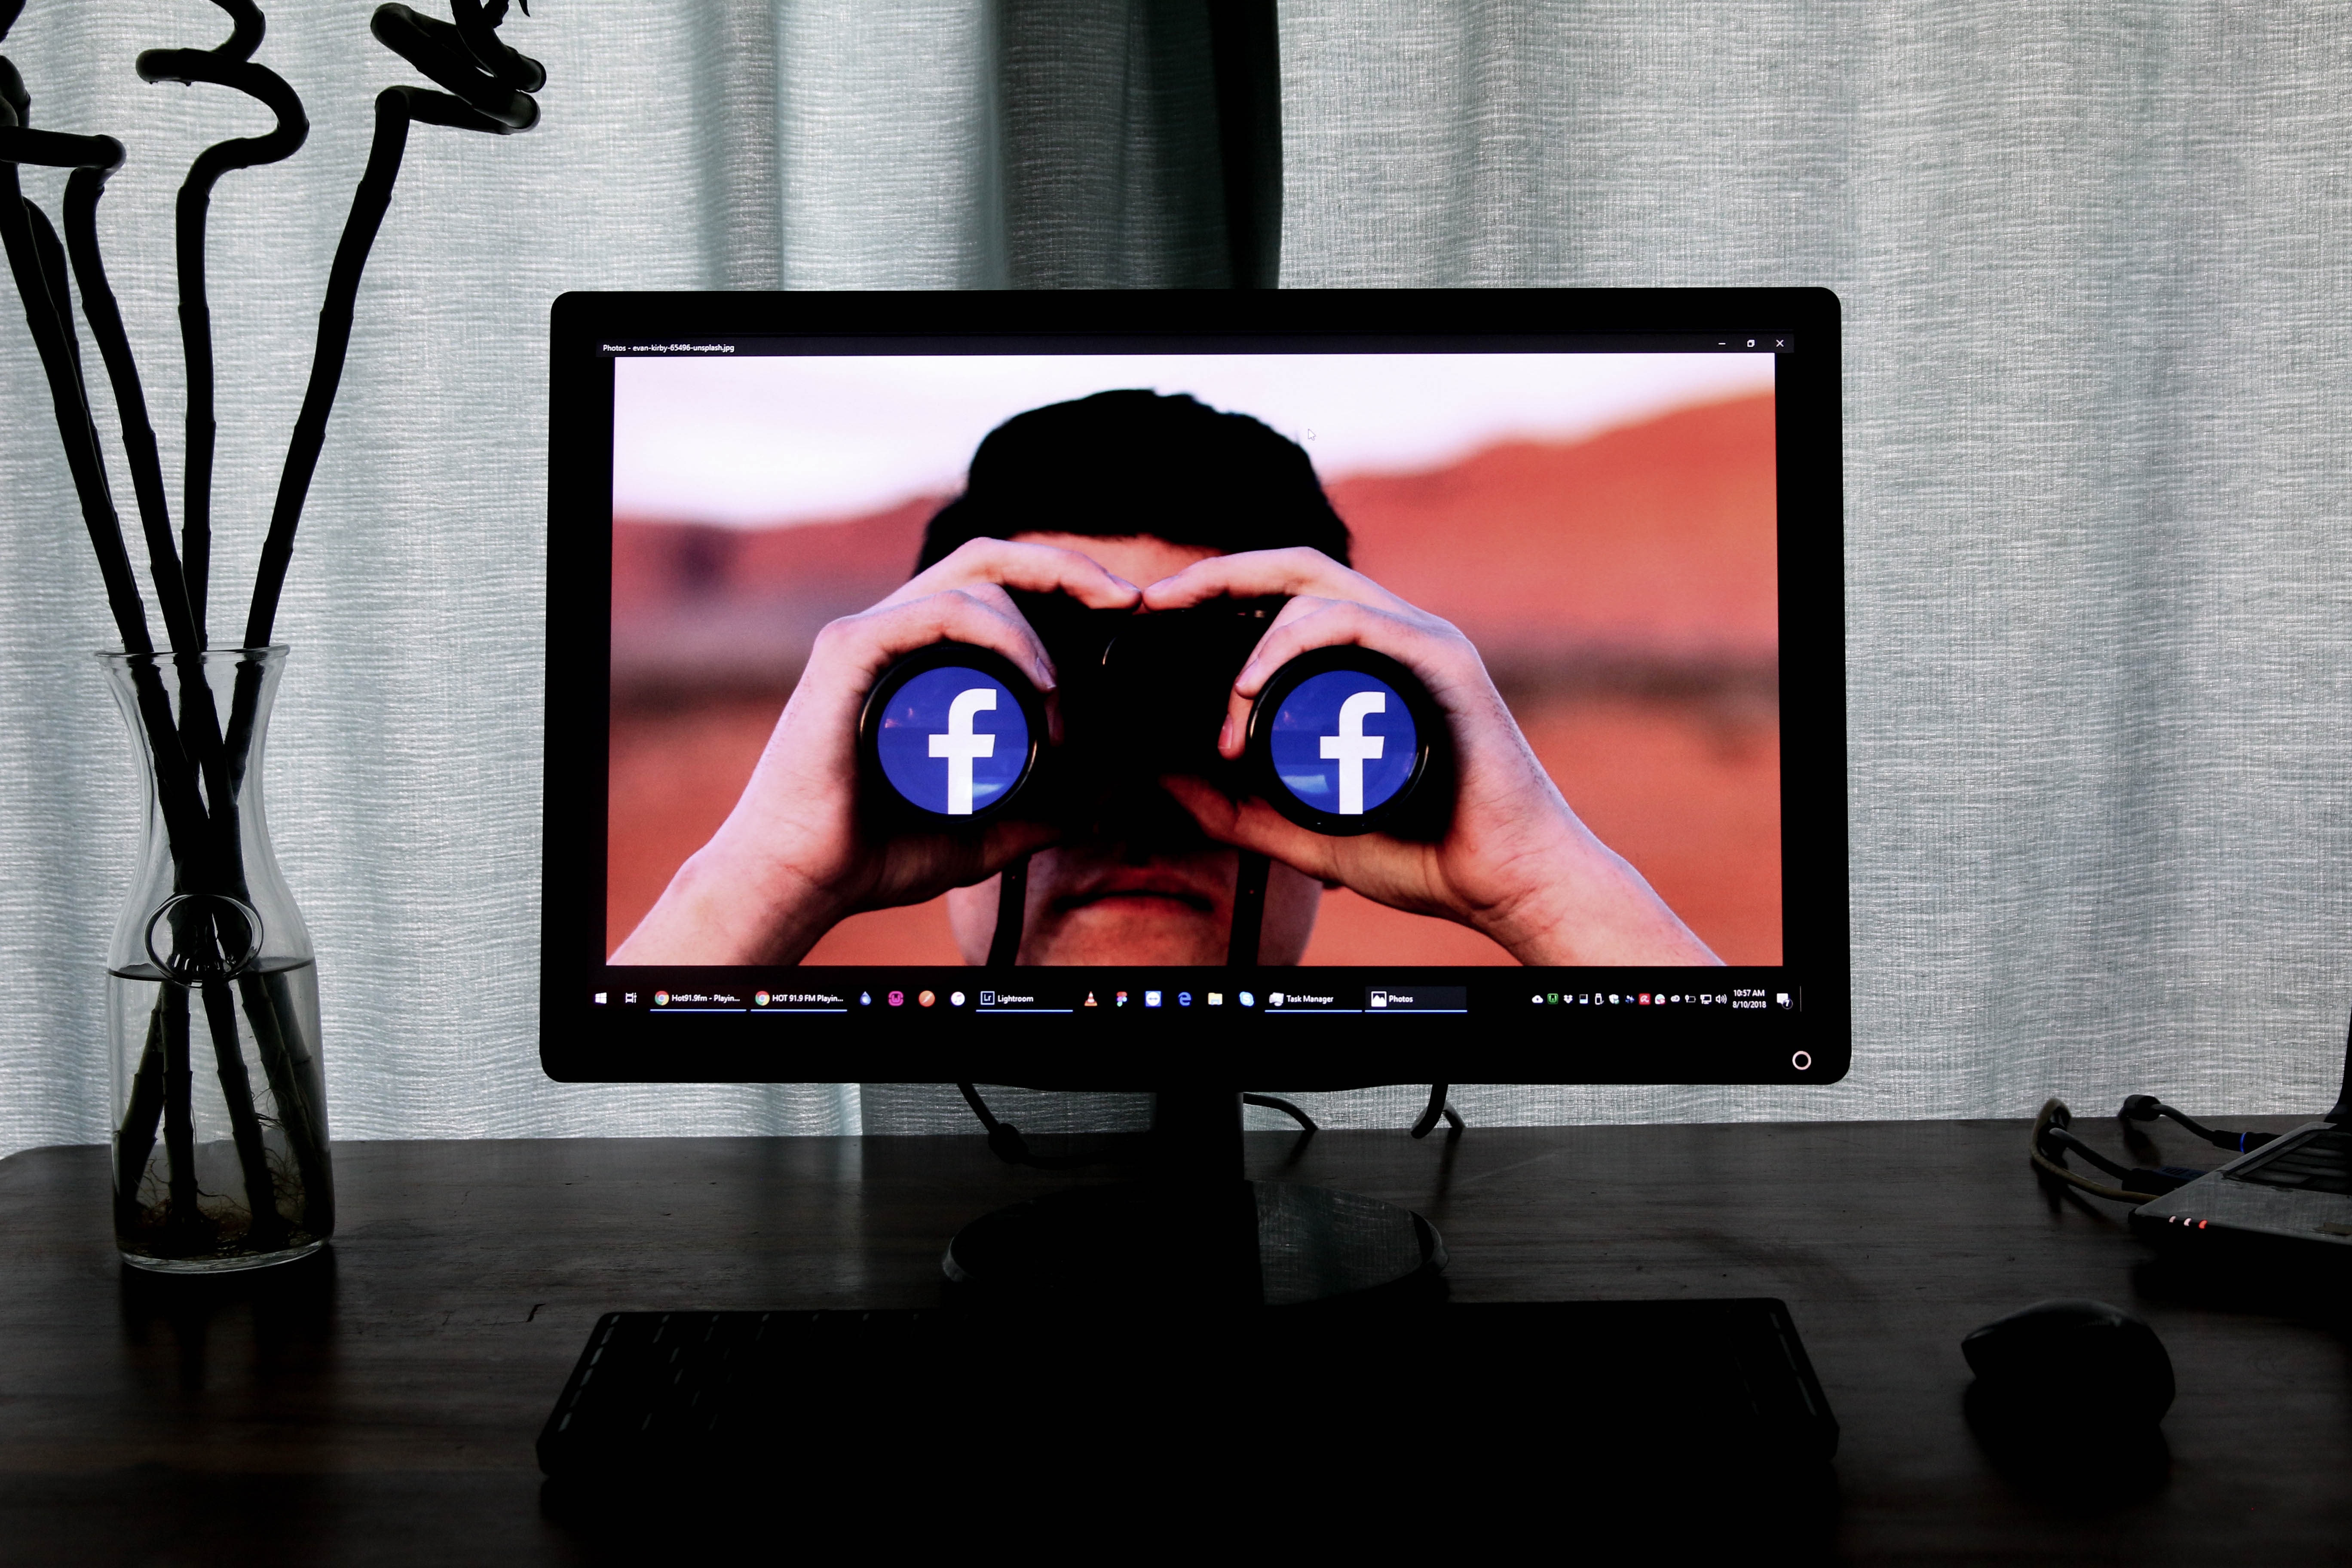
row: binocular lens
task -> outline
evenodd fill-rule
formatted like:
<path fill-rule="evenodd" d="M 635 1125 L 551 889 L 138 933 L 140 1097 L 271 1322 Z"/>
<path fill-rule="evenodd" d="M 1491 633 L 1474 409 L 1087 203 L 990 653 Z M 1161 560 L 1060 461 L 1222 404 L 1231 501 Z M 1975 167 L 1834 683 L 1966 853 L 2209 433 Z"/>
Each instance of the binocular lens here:
<path fill-rule="evenodd" d="M 1426 784 L 1445 726 L 1421 681 L 1401 663 L 1363 647 L 1318 647 L 1286 663 L 1261 690 L 1249 717 L 1246 763 L 1234 774 L 1289 820 L 1319 833 L 1343 837 L 1381 830 L 1418 837 L 1445 815 Z M 1156 781 L 1162 772 L 1212 773 L 1224 768 L 1213 744 L 1224 692 L 1256 631 L 1251 626 L 1180 623 L 1171 615 L 1167 626 L 1110 644 L 1096 675 L 1072 683 L 1071 738 L 1054 764 L 1055 783 L 1033 808 L 1108 831 L 1106 822 L 1129 822 L 1138 804 L 1162 800 Z M 1043 702 L 1024 674 L 997 653 L 968 645 L 940 642 L 893 665 L 870 694 L 859 729 L 866 777 L 880 789 L 883 803 L 943 827 L 1005 808 L 1036 773 L 1045 730 Z"/>
<path fill-rule="evenodd" d="M 1418 730 L 1402 694 L 1384 682 L 1357 670 L 1330 670 L 1301 681 L 1276 708 L 1268 740 L 1276 776 L 1290 794 L 1307 805 L 1342 816 L 1361 816 L 1390 803 L 1411 780 L 1418 753 Z"/>
<path fill-rule="evenodd" d="M 1428 802 L 1414 805 L 1443 736 L 1443 723 L 1421 682 L 1399 662 L 1359 647 L 1316 649 L 1286 664 L 1264 688 L 1252 710 L 1248 739 L 1267 802 L 1290 820 L 1318 833 L 1339 836 L 1404 829 L 1412 816 L 1428 816 Z"/>
<path fill-rule="evenodd" d="M 943 643 L 896 666 L 872 693 L 861 729 L 883 780 L 903 803 L 930 816 L 959 819 L 986 815 L 1013 797 L 1033 768 L 1042 729 L 1033 690 L 1008 662 L 985 649 Z"/>

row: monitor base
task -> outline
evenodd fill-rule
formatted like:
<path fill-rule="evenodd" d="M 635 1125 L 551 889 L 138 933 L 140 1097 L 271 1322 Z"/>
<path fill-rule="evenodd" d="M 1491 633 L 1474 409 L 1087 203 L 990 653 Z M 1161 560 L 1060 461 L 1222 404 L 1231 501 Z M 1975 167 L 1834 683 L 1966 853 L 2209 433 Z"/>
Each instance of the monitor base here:
<path fill-rule="evenodd" d="M 975 1305 L 1100 1309 L 1246 1309 L 1402 1295 L 1434 1287 L 1447 1259 L 1442 1238 L 1426 1219 L 1411 1210 L 1371 1197 L 1301 1184 L 1230 1179 L 1091 1185 L 1067 1189 L 982 1215 L 960 1230 L 942 1258 L 952 1299 Z"/>

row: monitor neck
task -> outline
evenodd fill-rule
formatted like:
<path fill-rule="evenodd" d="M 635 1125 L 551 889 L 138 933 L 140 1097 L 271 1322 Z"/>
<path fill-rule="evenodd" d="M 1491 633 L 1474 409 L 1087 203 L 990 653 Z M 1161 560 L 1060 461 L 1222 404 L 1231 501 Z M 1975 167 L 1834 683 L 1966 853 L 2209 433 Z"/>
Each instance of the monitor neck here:
<path fill-rule="evenodd" d="M 958 1233 L 944 1261 L 952 1300 L 987 1310 L 1100 1310 L 1192 1315 L 1428 1289 L 1444 1267 L 1445 1252 L 1433 1226 L 1412 1211 L 1360 1194 L 1329 1192 L 1300 1182 L 1249 1182 L 1244 1175 L 1241 1090 L 1188 1086 L 1156 1089 L 1144 1181 L 1087 1184 L 1047 1194 L 976 1219 Z"/>
<path fill-rule="evenodd" d="M 1238 1180 L 1243 1176 L 1242 1111 L 1241 1089 L 1189 1087 L 1155 1089 L 1150 1139 L 1150 1158 L 1154 1174 L 1160 1179 L 1185 1182 Z"/>

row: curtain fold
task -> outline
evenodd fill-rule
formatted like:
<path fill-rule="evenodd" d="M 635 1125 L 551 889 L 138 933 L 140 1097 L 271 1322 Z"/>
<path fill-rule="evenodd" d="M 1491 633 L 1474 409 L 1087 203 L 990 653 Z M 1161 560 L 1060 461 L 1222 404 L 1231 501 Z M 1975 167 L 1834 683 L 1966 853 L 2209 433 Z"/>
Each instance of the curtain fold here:
<path fill-rule="evenodd" d="M 1238 205 L 1215 78 L 1217 5 L 919 0 L 550 1 L 509 34 L 550 68 L 541 129 L 506 142 L 420 129 L 362 294 L 353 353 L 280 619 L 293 647 L 268 781 L 289 874 L 319 936 L 334 1128 L 347 1136 L 961 1128 L 961 1102 L 904 1087 L 553 1086 L 537 1069 L 535 1020 L 546 306 L 565 289 L 1229 285 L 1268 260 L 1265 240 L 1238 244 L 1235 211 L 1277 212 L 1283 285 L 1828 284 L 1845 300 L 1850 714 L 1858 1055 L 1852 1079 L 1830 1090 L 1465 1089 L 1471 1121 L 2023 1114 L 2053 1090 L 2091 1114 L 2139 1088 L 2220 1113 L 2328 1104 L 2352 990 L 2347 584 L 2346 213 L 2352 205 L 2352 37 L 2326 9 L 1971 0 L 1847 9 L 1769 0 L 1289 0 L 1278 8 L 1279 184 Z M 88 657 L 110 634 L 13 286 L 0 288 L 0 957 L 21 994 L 0 1016 L 0 1149 L 105 1136 L 107 1092 L 96 965 L 134 848 L 131 760 Z M 413 74 L 364 37 L 365 6 L 278 6 L 260 56 L 302 90 L 315 131 L 292 163 L 229 176 L 215 202 L 212 269 L 222 393 L 216 601 L 239 603 L 307 364 L 314 312 L 382 85 Z M 100 224 L 173 465 L 180 418 L 170 194 L 196 148 L 264 118 L 231 93 L 139 84 L 138 49 L 217 42 L 220 13 L 194 0 L 106 6 L 35 0 L 7 42 L 46 127 L 118 134 L 131 151 Z M 1315 1100 L 1318 1118 L 1403 1123 L 1418 1090 Z"/>

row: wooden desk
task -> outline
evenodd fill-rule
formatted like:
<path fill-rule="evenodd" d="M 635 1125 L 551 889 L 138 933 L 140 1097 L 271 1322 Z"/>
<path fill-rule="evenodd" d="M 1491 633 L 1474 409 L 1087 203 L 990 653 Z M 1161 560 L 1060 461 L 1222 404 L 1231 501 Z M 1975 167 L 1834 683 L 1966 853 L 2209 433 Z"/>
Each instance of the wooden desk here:
<path fill-rule="evenodd" d="M 191 1289 L 122 1269 L 110 1248 L 103 1152 L 89 1146 L 25 1151 L 0 1166 L 0 1560 L 6 1563 L 586 1562 L 600 1542 L 542 1515 L 531 1443 L 597 1315 L 616 1308 L 925 1305 L 936 1299 L 940 1249 L 963 1218 L 1070 1179 L 1000 1166 L 977 1138 L 344 1142 L 336 1149 L 342 1226 L 327 1259 Z M 1251 1173 L 1362 1191 L 1420 1207 L 1446 1235 L 1458 1300 L 1770 1294 L 1789 1301 L 1842 1426 L 1836 1555 L 1862 1562 L 2344 1563 L 2352 1545 L 2352 1311 L 2289 1300 L 2232 1300 L 2154 1263 L 2108 1205 L 2052 1201 L 2028 1174 L 2022 1121 L 1473 1130 L 1456 1145 L 1391 1132 L 1325 1132 L 1295 1157 L 1289 1135 L 1249 1134 Z M 2099 1297 L 2147 1316 L 2168 1344 L 2179 1375 L 2167 1480 L 2137 1499 L 2005 1480 L 1963 1423 L 1960 1335 L 2000 1313 L 2052 1296 Z M 2087 1448 L 2106 1445 L 2098 1411 L 2056 1404 Z"/>

